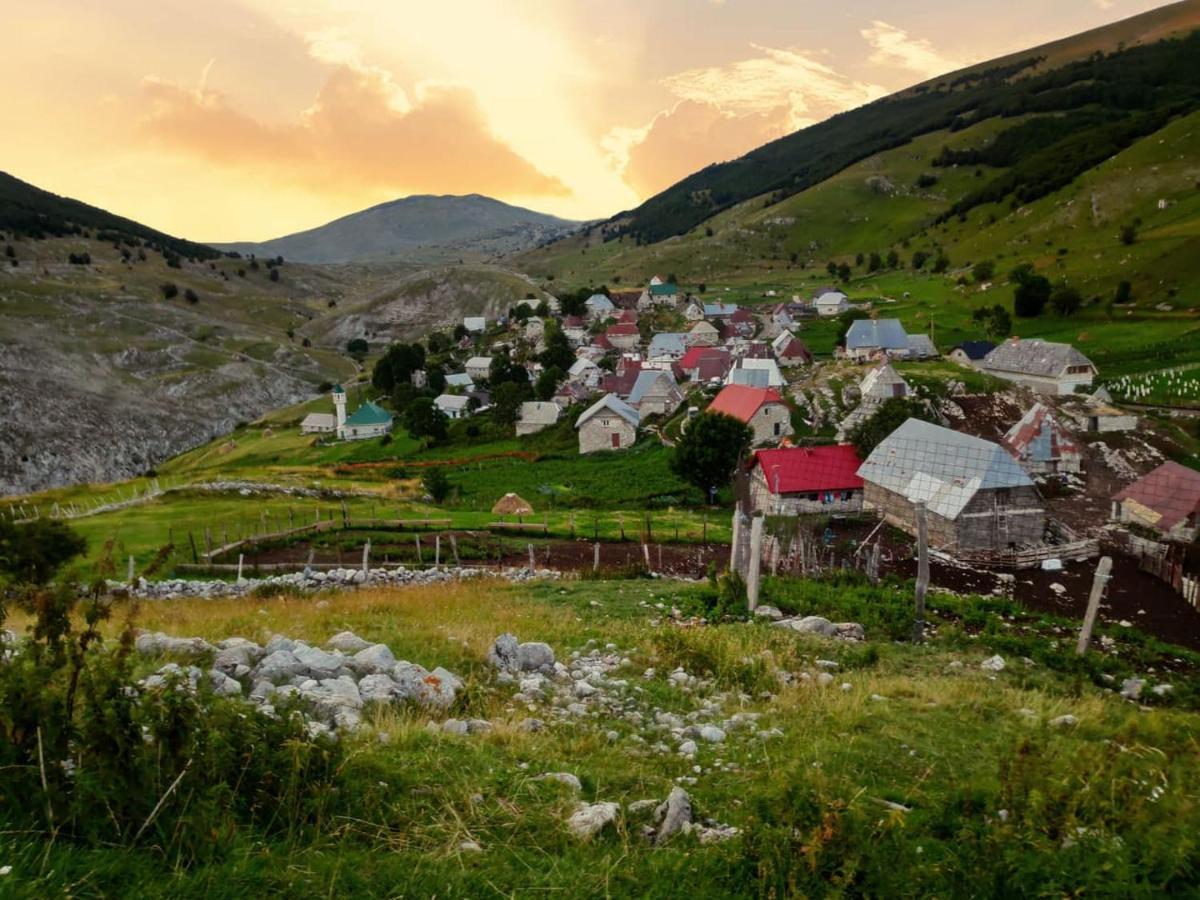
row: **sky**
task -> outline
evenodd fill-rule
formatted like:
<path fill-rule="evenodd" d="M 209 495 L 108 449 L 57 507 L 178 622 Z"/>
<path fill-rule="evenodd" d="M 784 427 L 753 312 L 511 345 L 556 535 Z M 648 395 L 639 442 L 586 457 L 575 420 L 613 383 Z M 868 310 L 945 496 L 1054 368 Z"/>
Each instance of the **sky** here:
<path fill-rule="evenodd" d="M 599 218 L 629 208 L 702 166 L 732 158 L 786 133 L 936 75 L 1161 6 L 1160 0 L 765 0 L 154 0 L 37 0 L 5 11 L 5 48 L 0 54 L 0 169 L 43 188 L 80 199 L 176 235 L 203 241 L 261 240 L 315 226 L 371 205 L 411 194 L 482 194 L 572 219 Z"/>

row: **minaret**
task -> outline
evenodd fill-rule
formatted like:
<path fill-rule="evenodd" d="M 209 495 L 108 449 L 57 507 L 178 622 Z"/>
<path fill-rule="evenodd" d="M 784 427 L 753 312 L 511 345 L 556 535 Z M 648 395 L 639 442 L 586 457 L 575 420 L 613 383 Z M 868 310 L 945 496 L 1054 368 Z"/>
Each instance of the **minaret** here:
<path fill-rule="evenodd" d="M 335 406 L 337 422 L 336 434 L 339 439 L 344 438 L 344 434 L 346 418 L 346 394 L 343 388 L 339 385 L 335 385 L 332 393 L 333 401 Z"/>

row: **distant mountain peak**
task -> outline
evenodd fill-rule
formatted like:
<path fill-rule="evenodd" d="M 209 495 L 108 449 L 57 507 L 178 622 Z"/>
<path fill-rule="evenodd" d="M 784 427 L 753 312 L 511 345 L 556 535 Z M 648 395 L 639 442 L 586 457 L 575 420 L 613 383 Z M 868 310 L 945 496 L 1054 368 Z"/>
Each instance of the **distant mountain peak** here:
<path fill-rule="evenodd" d="M 333 220 L 318 227 L 261 242 L 213 243 L 216 248 L 263 256 L 281 256 L 289 260 L 313 263 L 342 263 L 364 260 L 389 260 L 425 263 L 469 258 L 475 260 L 517 252 L 572 232 L 579 223 L 519 207 L 478 193 L 459 195 L 418 194 L 389 200 Z"/>

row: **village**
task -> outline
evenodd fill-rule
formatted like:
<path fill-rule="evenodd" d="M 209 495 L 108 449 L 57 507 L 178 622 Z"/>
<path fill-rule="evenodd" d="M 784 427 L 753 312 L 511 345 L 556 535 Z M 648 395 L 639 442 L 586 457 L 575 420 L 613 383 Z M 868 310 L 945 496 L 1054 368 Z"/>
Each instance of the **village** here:
<path fill-rule="evenodd" d="M 1114 403 L 1089 358 L 1072 345 L 1035 339 L 970 340 L 941 352 L 929 334 L 915 333 L 833 287 L 820 288 L 810 297 L 742 305 L 690 296 L 669 279 L 654 276 L 643 290 L 594 292 L 570 313 L 555 298 L 524 302 L 496 321 L 470 316 L 457 324 L 444 371 L 411 370 L 411 383 L 433 397 L 434 415 L 451 422 L 494 413 L 500 394 L 519 399 L 507 418 L 519 439 L 569 420 L 577 436 L 579 455 L 610 454 L 619 471 L 619 455 L 643 440 L 673 446 L 700 415 L 722 414 L 746 423 L 753 443 L 734 480 L 738 515 L 767 519 L 771 570 L 808 571 L 816 543 L 828 547 L 845 538 L 854 546 L 852 565 L 878 569 L 880 556 L 900 572 L 915 552 L 911 543 L 923 531 L 935 561 L 953 569 L 1055 573 L 1108 553 L 1121 553 L 1193 608 L 1200 604 L 1200 570 L 1193 547 L 1200 521 L 1200 474 L 1168 459 L 1140 437 L 1140 416 Z M 332 390 L 334 413 L 310 412 L 299 427 L 322 442 L 382 439 L 394 428 L 385 395 L 347 411 L 347 394 L 340 385 Z M 817 360 L 802 337 L 815 321 L 844 321 L 844 334 L 831 359 Z M 932 391 L 920 365 L 951 371 Z M 993 389 L 973 394 L 964 383 L 983 378 Z M 518 392 L 501 386 L 523 381 Z"/>

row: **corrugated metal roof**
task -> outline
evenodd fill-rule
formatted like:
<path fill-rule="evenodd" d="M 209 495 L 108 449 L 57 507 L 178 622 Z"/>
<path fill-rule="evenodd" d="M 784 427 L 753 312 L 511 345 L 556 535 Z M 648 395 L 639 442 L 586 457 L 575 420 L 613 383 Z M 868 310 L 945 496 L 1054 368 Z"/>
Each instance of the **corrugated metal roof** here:
<path fill-rule="evenodd" d="M 898 319 L 882 319 L 876 320 L 860 319 L 853 322 L 845 337 L 847 350 L 880 348 L 885 350 L 908 351 L 910 339 Z"/>
<path fill-rule="evenodd" d="M 673 388 L 678 393 L 677 383 L 672 373 L 664 370 L 644 370 L 639 372 L 628 395 L 627 402 L 631 404 L 637 404 L 641 402 L 645 395 L 662 382 L 662 389 L 669 391 Z"/>
<path fill-rule="evenodd" d="M 1006 434 L 1002 443 L 1018 459 L 1040 462 L 1053 462 L 1069 455 L 1080 455 L 1081 449 L 1047 407 L 1036 402 Z"/>
<path fill-rule="evenodd" d="M 580 427 L 588 420 L 602 411 L 607 410 L 619 415 L 635 427 L 639 426 L 640 418 L 639 413 L 614 394 L 609 393 L 593 404 L 581 414 L 576 423 L 576 428 Z"/>
<path fill-rule="evenodd" d="M 930 510 L 952 520 L 979 490 L 1032 486 L 1033 482 L 1012 457 L 998 444 L 916 419 L 910 418 L 877 446 L 857 473 L 866 480 L 914 500 L 925 499 Z"/>
<path fill-rule="evenodd" d="M 1156 526 L 1166 532 L 1192 514 L 1200 511 L 1200 473 L 1173 461 L 1168 461 L 1116 494 L 1113 499 L 1119 502 L 1130 499 L 1160 515 Z"/>
<path fill-rule="evenodd" d="M 446 376 L 445 382 L 446 386 L 471 388 L 475 386 L 473 380 L 466 372 L 461 373 L 454 373 Z"/>
<path fill-rule="evenodd" d="M 663 332 L 653 335 L 647 353 L 649 357 L 662 356 L 670 356 L 681 357 L 686 351 L 686 333 Z"/>
<path fill-rule="evenodd" d="M 1049 377 L 1058 376 L 1069 365 L 1092 365 L 1090 360 L 1070 344 L 1050 342 L 1037 338 L 1027 339 L 1010 339 L 997 346 L 984 358 L 982 368 L 986 369 Z"/>
<path fill-rule="evenodd" d="M 860 393 L 863 398 L 886 399 L 898 396 L 905 396 L 908 392 L 908 384 L 898 372 L 889 364 L 885 363 L 872 369 L 862 380 L 860 384 Z M 899 394 L 893 389 L 897 386 L 903 386 L 903 391 Z"/>
<path fill-rule="evenodd" d="M 761 388 L 766 388 L 770 386 L 770 373 L 761 369 L 747 369 L 738 367 L 730 370 L 726 378 L 726 385 L 740 385 Z"/>
<path fill-rule="evenodd" d="M 834 445 L 760 450 L 755 453 L 756 462 L 763 472 L 768 490 L 773 494 L 781 494 L 862 489 L 864 480 L 856 474 L 862 462 L 852 445 Z"/>
<path fill-rule="evenodd" d="M 772 388 L 759 388 L 736 384 L 724 387 L 708 407 L 708 411 L 728 415 L 748 423 L 753 416 L 765 403 L 782 403 L 782 398 L 778 391 Z"/>

